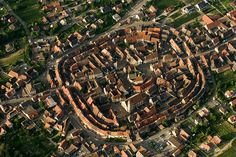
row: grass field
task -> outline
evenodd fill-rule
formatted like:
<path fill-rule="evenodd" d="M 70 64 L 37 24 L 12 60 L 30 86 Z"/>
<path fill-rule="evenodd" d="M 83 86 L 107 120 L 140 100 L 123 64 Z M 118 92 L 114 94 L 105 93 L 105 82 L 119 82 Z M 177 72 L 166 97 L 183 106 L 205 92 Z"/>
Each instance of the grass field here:
<path fill-rule="evenodd" d="M 80 32 L 83 28 L 83 27 L 77 24 L 74 24 L 74 25 L 67 29 L 62 32 L 58 31 L 60 32 L 55 32 L 60 34 L 58 35 L 61 40 L 61 38 L 65 39 L 66 38 L 71 34 L 77 31 L 78 32 Z"/>
<path fill-rule="evenodd" d="M 218 157 L 235 157 L 236 153 L 236 140 L 234 140 L 232 144 L 232 147 L 227 150 L 222 154 Z"/>
<path fill-rule="evenodd" d="M 9 76 L 5 73 L 1 71 L 0 72 L 0 85 L 3 84 L 4 84 L 9 80 Z"/>
<path fill-rule="evenodd" d="M 6 10 L 2 9 L 4 10 L 0 10 L 0 16 L 4 16 L 6 14 Z"/>
<path fill-rule="evenodd" d="M 19 156 L 32 157 L 42 157 L 51 156 L 51 155 L 56 149 L 55 144 L 54 146 L 48 138 L 49 136 L 47 132 L 44 130 L 36 131 L 38 130 L 27 130 L 23 128 L 21 128 L 20 120 L 16 119 L 17 122 L 14 121 L 13 129 L 8 130 L 7 133 L 0 137 L 0 156 L 6 156 L 4 157 L 13 156 L 17 157 L 15 156 L 21 157 Z"/>
<path fill-rule="evenodd" d="M 185 0 L 186 3 L 195 4 L 201 2 L 203 0 Z"/>
<path fill-rule="evenodd" d="M 180 16 L 179 18 L 175 19 L 175 21 L 170 25 L 172 25 L 177 28 L 178 27 L 196 18 L 201 15 L 197 12 L 194 12 L 194 13 L 186 15 Z"/>
<path fill-rule="evenodd" d="M 0 66 L 3 67 L 4 67 L 15 64 L 15 63 L 21 59 L 25 58 L 24 57 L 24 49 L 21 49 L 16 52 L 6 57 L 2 58 L 0 58 Z"/>
<path fill-rule="evenodd" d="M 180 10 L 178 11 L 169 17 L 172 17 L 170 18 L 174 19 L 178 17 L 181 16 L 181 11 Z"/>
<path fill-rule="evenodd" d="M 216 131 L 216 134 L 220 136 L 223 141 L 223 142 L 227 142 L 233 138 L 236 137 L 236 129 L 230 124 L 226 121 L 225 121 L 221 124 L 220 124 L 213 126 L 215 131 Z"/>
<path fill-rule="evenodd" d="M 16 13 L 18 16 L 22 18 L 22 20 L 29 24 L 37 21 L 43 16 L 43 11 L 42 13 L 41 8 L 37 0 L 8 0 L 9 3 L 12 8 Z"/>
<path fill-rule="evenodd" d="M 230 3 L 234 1 L 235 0 L 221 0 L 222 4 L 225 5 L 226 8 L 231 10 L 234 9 L 232 5 Z"/>
<path fill-rule="evenodd" d="M 235 89 L 236 87 L 236 72 L 230 71 L 226 71 L 226 72 L 219 74 L 215 75 L 216 84 L 217 90 L 217 95 L 221 100 L 226 101 L 226 99 L 224 95 L 225 91 L 228 90 Z"/>
<path fill-rule="evenodd" d="M 170 7 L 175 7 L 175 9 L 179 8 L 185 5 L 183 3 L 181 0 L 163 0 L 155 1 L 157 0 L 153 0 L 149 2 L 148 1 L 147 6 L 152 5 L 158 8 L 158 12 L 161 13 L 167 8 Z"/>

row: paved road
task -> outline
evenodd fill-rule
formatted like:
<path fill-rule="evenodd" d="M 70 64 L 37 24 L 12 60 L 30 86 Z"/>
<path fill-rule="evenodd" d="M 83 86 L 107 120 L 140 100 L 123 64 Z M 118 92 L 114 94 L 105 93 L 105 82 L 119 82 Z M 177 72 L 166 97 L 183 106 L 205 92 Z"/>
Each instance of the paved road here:
<path fill-rule="evenodd" d="M 232 147 L 232 144 L 233 142 L 236 138 L 235 136 L 234 138 L 221 149 L 220 150 L 220 151 L 215 154 L 214 153 L 214 157 L 217 157 L 224 153 L 224 152 Z"/>
<path fill-rule="evenodd" d="M 112 27 L 111 29 L 115 29 L 120 27 L 119 23 L 126 20 L 130 17 L 134 15 L 137 15 L 138 14 L 140 9 L 149 1 L 151 0 L 141 0 L 135 4 L 130 11 L 125 14 L 126 15 L 122 17 L 121 20 L 118 20 L 120 21 L 113 26 Z"/>
<path fill-rule="evenodd" d="M 23 102 L 30 100 L 31 100 L 33 97 L 38 96 L 44 95 L 43 94 L 48 92 L 49 93 L 55 91 L 56 89 L 60 89 L 62 87 L 58 87 L 54 88 L 51 88 L 47 90 L 41 92 L 30 96 L 23 97 L 10 99 L 9 100 L 1 101 L 0 104 L 1 105 L 7 104 L 12 105 Z"/>

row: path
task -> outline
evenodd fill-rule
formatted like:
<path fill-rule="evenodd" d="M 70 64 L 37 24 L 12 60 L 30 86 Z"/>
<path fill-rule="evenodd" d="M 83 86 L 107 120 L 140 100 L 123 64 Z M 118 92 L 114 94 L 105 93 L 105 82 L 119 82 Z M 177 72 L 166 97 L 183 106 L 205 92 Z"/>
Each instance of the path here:
<path fill-rule="evenodd" d="M 232 146 L 233 141 L 236 139 L 236 137 L 235 137 L 221 149 L 220 150 L 220 151 L 215 154 L 214 153 L 214 157 L 216 157 L 222 154 L 227 150 L 231 148 Z"/>
<path fill-rule="evenodd" d="M 132 9 L 123 16 L 119 22 L 114 25 L 113 25 L 111 29 L 119 28 L 120 24 L 119 23 L 123 21 L 127 20 L 127 18 L 128 18 L 139 13 L 139 10 L 149 1 L 151 0 L 142 0 L 138 2 L 132 7 Z"/>

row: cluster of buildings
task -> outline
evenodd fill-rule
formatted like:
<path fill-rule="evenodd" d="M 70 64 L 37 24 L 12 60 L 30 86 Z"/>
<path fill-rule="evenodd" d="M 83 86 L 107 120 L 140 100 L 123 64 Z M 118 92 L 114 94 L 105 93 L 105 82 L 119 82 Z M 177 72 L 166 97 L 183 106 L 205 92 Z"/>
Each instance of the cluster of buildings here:
<path fill-rule="evenodd" d="M 206 81 L 205 74 L 210 75 L 204 66 L 199 64 L 197 60 L 193 57 L 190 46 L 176 35 L 182 33 L 172 28 L 162 28 L 155 26 L 144 26 L 128 28 L 116 31 L 91 42 L 86 48 L 82 49 L 78 52 L 69 54 L 57 61 L 55 68 L 49 71 L 48 79 L 52 87 L 62 86 L 61 92 L 65 99 L 63 102 L 69 102 L 68 105 L 72 107 L 72 111 L 87 129 L 97 136 L 104 139 L 111 138 L 120 138 L 129 141 L 141 140 L 153 127 L 158 126 L 162 122 L 182 113 L 199 99 L 204 93 L 206 89 Z M 56 92 L 57 97 L 62 97 Z M 126 123 L 119 123 L 124 120 Z"/>
<path fill-rule="evenodd" d="M 72 2 L 71 4 L 67 4 L 63 2 L 40 1 L 42 4 L 42 10 L 46 13 L 42 20 L 42 24 L 32 26 L 32 31 L 35 32 L 45 31 L 45 33 L 52 32 L 53 35 L 55 32 L 59 33 L 58 37 L 52 38 L 44 38 L 39 40 L 35 40 L 31 45 L 34 56 L 32 57 L 36 60 L 45 61 L 49 58 L 53 59 L 67 51 L 80 45 L 85 39 L 89 39 L 93 37 L 97 34 L 99 30 L 102 32 L 101 29 L 110 25 L 107 20 L 112 21 L 112 23 L 118 22 L 124 14 L 127 7 L 132 5 L 136 2 L 131 0 L 126 0 L 118 2 L 113 5 L 109 5 L 103 6 L 96 1 L 86 1 L 82 3 Z M 74 27 L 75 27 L 77 31 L 72 33 L 69 30 Z M 91 9 L 87 9 L 91 7 Z"/>
<path fill-rule="evenodd" d="M 192 114 L 189 123 L 183 124 L 185 123 L 182 123 L 176 127 L 170 130 L 169 134 L 171 134 L 167 138 L 167 144 L 171 146 L 170 148 L 169 155 L 174 156 L 179 156 L 183 151 L 186 145 L 187 144 L 188 145 L 190 141 L 194 143 L 195 146 L 190 149 L 186 154 L 189 157 L 194 157 L 199 156 L 203 153 L 206 154 L 210 154 L 214 152 L 218 152 L 219 151 L 219 147 L 222 142 L 221 136 L 208 134 L 206 140 L 201 139 L 198 139 L 200 142 L 196 144 L 196 143 L 190 140 L 196 139 L 196 133 L 193 128 L 197 126 L 210 125 L 209 120 L 209 116 L 211 112 L 208 108 L 204 107 L 200 109 L 195 112 L 197 113 Z M 219 107 L 219 112 L 222 112 L 220 111 L 222 107 Z"/>
<path fill-rule="evenodd" d="M 25 36 L 24 35 L 24 33 L 21 29 L 20 31 L 21 25 L 14 16 L 11 15 L 6 13 L 7 14 L 2 15 L 0 19 L 0 31 L 4 32 L 4 34 L 1 34 L 1 45 L 0 49 L 1 53 L 2 56 L 7 55 L 9 55 L 14 52 L 18 49 L 19 49 L 18 40 L 20 39 L 15 39 L 15 37 Z M 14 40 L 11 39 L 14 38 Z"/>
<path fill-rule="evenodd" d="M 68 53 L 56 61 L 54 66 L 49 69 L 47 79 L 52 89 L 44 92 L 39 95 L 37 90 L 42 85 L 30 83 L 38 74 L 33 68 L 26 65 L 17 66 L 7 74 L 10 78 L 6 84 L 2 85 L 0 90 L 4 92 L 5 97 L 9 99 L 26 96 L 30 99 L 14 106 L 0 105 L 0 109 L 4 114 L 6 119 L 0 129 L 0 134 L 4 134 L 8 128 L 12 127 L 11 120 L 19 116 L 22 120 L 21 125 L 28 130 L 43 126 L 51 134 L 55 129 L 62 137 L 58 143 L 58 150 L 54 155 L 58 154 L 67 156 L 78 155 L 84 156 L 91 155 L 107 156 L 111 155 L 128 156 L 152 156 L 153 152 L 141 146 L 131 143 L 137 141 L 141 141 L 161 127 L 163 122 L 181 116 L 201 98 L 209 89 L 208 83 L 211 83 L 211 70 L 220 73 L 230 70 L 236 70 L 236 58 L 235 54 L 236 46 L 235 30 L 236 10 L 228 12 L 225 17 L 203 15 L 201 19 L 202 28 L 194 28 L 186 26 L 179 29 L 172 28 L 156 24 L 150 25 L 138 25 L 114 31 L 93 40 L 76 51 L 67 51 L 79 46 L 82 42 L 91 37 L 90 29 L 96 29 L 105 22 L 96 15 L 98 11 L 89 12 L 81 19 L 88 31 L 82 32 L 74 32 L 64 39 L 55 38 L 38 40 L 31 44 L 35 59 L 40 60 L 45 60 L 45 54 L 50 53 L 50 58 L 56 58 L 59 54 Z M 43 5 L 43 10 L 48 13 L 43 19 L 43 27 L 45 31 L 59 24 L 65 27 L 72 18 L 69 16 L 73 10 L 83 10 L 83 3 L 71 8 L 66 8 L 59 2 L 51 2 L 40 0 Z M 182 128 L 176 128 L 171 132 L 171 136 L 167 143 L 175 148 L 171 155 L 176 156 L 181 153 L 184 145 L 191 135 L 190 131 Z M 126 3 L 133 3 L 127 0 L 117 5 L 99 7 L 99 14 L 106 14 L 115 13 L 112 17 L 116 22 L 120 20 L 122 9 Z M 208 140 L 199 146 L 202 150 L 209 151 L 222 142 L 218 136 L 209 136 Z M 208 108 L 202 108 L 197 114 L 195 121 L 196 125 L 205 120 L 209 113 Z M 147 13 L 151 17 L 156 15 L 157 9 L 151 5 Z M 225 94 L 230 98 L 234 97 L 235 91 L 229 91 Z M 236 122 L 236 117 L 232 116 L 227 120 L 232 124 Z M 204 5 L 199 3 L 195 7 L 202 10 Z M 193 150 L 188 155 L 193 156 L 197 154 Z M 133 19 L 141 19 L 137 14 Z M 231 100 L 232 105 L 236 104 L 235 100 Z M 35 31 L 39 30 L 38 26 L 33 28 Z M 88 1 L 89 4 L 95 1 Z"/>
<path fill-rule="evenodd" d="M 0 29 L 5 31 L 8 30 L 10 31 L 8 32 L 13 31 L 14 31 L 20 28 L 19 25 L 20 27 L 19 23 L 15 17 L 9 14 L 6 14 L 2 16 L 0 20 L 1 24 L 1 25 Z"/>
<path fill-rule="evenodd" d="M 10 99 L 19 97 L 30 96 L 36 94 L 36 89 L 39 89 L 41 85 L 36 83 L 34 84 L 30 81 L 38 76 L 38 72 L 32 67 L 25 64 L 22 65 L 17 66 L 6 74 L 9 78 L 8 81 L 4 84 L 1 85 L 1 92 L 3 92 L 5 96 L 5 97 L 0 98 L 3 100 L 6 99 Z"/>
<path fill-rule="evenodd" d="M 129 141 L 140 140 L 147 134 L 152 131 L 153 127 L 158 126 L 164 121 L 172 118 L 181 114 L 198 100 L 204 94 L 207 89 L 207 81 L 211 82 L 211 78 L 210 69 L 219 73 L 229 70 L 234 70 L 235 59 L 234 50 L 234 23 L 232 19 L 233 10 L 230 16 L 214 18 L 206 15 L 202 16 L 203 28 L 192 28 L 184 27 L 179 30 L 173 28 L 153 26 L 140 26 L 127 28 L 113 32 L 93 41 L 86 47 L 75 53 L 71 53 L 59 60 L 53 69 L 49 72 L 48 79 L 52 87 L 62 86 L 62 90 L 67 97 L 75 113 L 87 128 L 97 135 L 103 138 L 121 138 Z M 199 119 L 203 119 L 204 115 L 208 113 L 206 108 L 199 112 Z M 213 142 L 219 137 L 213 137 L 206 145 Z M 217 27 L 208 27 L 213 23 L 217 23 Z M 126 122 L 120 124 L 122 120 Z M 224 29 L 220 29 L 223 25 Z"/>
<path fill-rule="evenodd" d="M 135 4 L 135 0 L 128 0 L 118 1 L 115 3 L 92 1 L 86 1 L 78 3 L 79 2 L 70 2 L 70 3 L 63 1 L 57 1 L 55 2 L 39 0 L 42 5 L 42 10 L 46 13 L 42 20 L 42 24 L 38 25 L 32 26 L 32 31 L 38 32 L 41 30 L 46 32 L 50 31 L 54 32 L 56 30 L 65 30 L 75 24 L 78 24 L 82 28 L 80 32 L 85 33 L 91 36 L 95 34 L 95 31 L 103 27 L 106 27 L 108 23 L 107 19 L 108 17 L 114 22 L 118 22 L 124 14 L 127 7 L 131 6 L 131 5 Z"/>

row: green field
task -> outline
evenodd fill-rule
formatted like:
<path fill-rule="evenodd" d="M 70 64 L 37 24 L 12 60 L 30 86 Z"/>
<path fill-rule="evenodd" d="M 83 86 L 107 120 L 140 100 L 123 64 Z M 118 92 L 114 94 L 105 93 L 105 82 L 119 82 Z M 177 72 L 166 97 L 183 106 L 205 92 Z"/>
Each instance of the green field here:
<path fill-rule="evenodd" d="M 220 124 L 213 126 L 214 130 L 215 130 L 217 135 L 220 136 L 223 141 L 223 142 L 227 142 L 233 138 L 236 137 L 236 129 L 230 124 L 226 121 L 225 121 L 221 124 Z"/>
<path fill-rule="evenodd" d="M 4 9 L 2 10 L 0 10 L 0 16 L 4 16 L 6 14 L 6 10 Z"/>
<path fill-rule="evenodd" d="M 83 28 L 83 27 L 77 24 L 74 24 L 74 25 L 67 29 L 62 32 L 61 31 L 60 29 L 58 32 L 54 32 L 57 33 L 59 33 L 59 35 L 58 35 L 60 39 L 63 38 L 61 39 L 66 39 L 69 35 L 77 31 L 78 32 L 80 32 Z"/>
<path fill-rule="evenodd" d="M 175 19 L 175 21 L 170 25 L 172 25 L 177 28 L 178 27 L 196 18 L 201 15 L 197 12 L 194 12 L 194 13 L 186 15 L 180 16 L 179 18 Z"/>
<path fill-rule="evenodd" d="M 226 71 L 226 72 L 219 74 L 215 75 L 216 84 L 217 90 L 217 96 L 223 101 L 227 102 L 227 101 L 224 95 L 225 91 L 233 89 L 235 89 L 236 85 L 236 72 L 230 71 Z"/>
<path fill-rule="evenodd" d="M 44 130 L 37 131 L 35 130 L 28 130 L 21 128 L 20 120 L 16 119 L 15 118 L 13 128 L 7 130 L 7 133 L 2 136 L 0 136 L 0 156 L 3 157 L 32 157 L 43 157 L 50 156 L 55 149 L 56 149 L 54 144 L 49 140 L 49 136 L 48 133 Z"/>
<path fill-rule="evenodd" d="M 156 7 L 158 9 L 158 13 L 162 13 L 166 8 L 170 7 L 174 7 L 175 9 L 180 8 L 185 5 L 183 3 L 181 0 L 163 0 L 155 1 L 157 0 L 153 0 L 149 2 L 148 1 L 147 6 L 148 6 L 152 5 Z"/>
<path fill-rule="evenodd" d="M 37 0 L 8 0 L 8 2 L 17 15 L 24 21 L 29 24 L 33 22 L 39 21 L 42 16 L 43 16 L 43 12 L 41 11 L 41 7 Z"/>
<path fill-rule="evenodd" d="M 4 84 L 9 80 L 9 76 L 5 73 L 1 71 L 0 72 L 0 85 L 3 84 Z"/>
<path fill-rule="evenodd" d="M 236 151 L 236 141 L 235 139 L 232 143 L 232 147 L 227 150 L 222 154 L 218 157 L 235 157 Z"/>
<path fill-rule="evenodd" d="M 24 49 L 20 49 L 22 50 L 19 50 L 16 52 L 4 58 L 0 58 L 0 65 L 3 67 L 11 65 L 15 63 L 20 59 L 23 59 L 24 57 Z"/>
<path fill-rule="evenodd" d="M 203 0 L 185 0 L 185 2 L 193 4 L 196 4 L 202 1 Z"/>
<path fill-rule="evenodd" d="M 173 20 L 174 19 L 182 15 L 180 10 L 170 16 Z"/>

